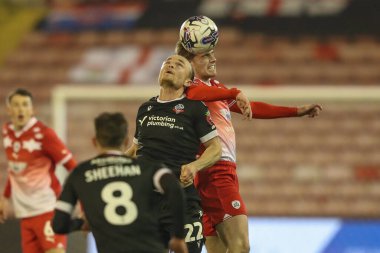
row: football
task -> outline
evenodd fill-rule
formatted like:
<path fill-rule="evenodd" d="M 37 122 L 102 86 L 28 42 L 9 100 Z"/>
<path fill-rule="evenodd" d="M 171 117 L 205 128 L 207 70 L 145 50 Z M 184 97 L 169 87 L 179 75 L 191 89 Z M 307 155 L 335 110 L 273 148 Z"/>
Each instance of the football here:
<path fill-rule="evenodd" d="M 209 18 L 205 16 L 193 16 L 186 20 L 182 25 L 180 29 L 180 39 L 181 43 L 186 50 L 191 53 L 195 54 L 199 54 L 204 53 L 214 48 L 218 41 L 218 29 L 215 23 Z"/>

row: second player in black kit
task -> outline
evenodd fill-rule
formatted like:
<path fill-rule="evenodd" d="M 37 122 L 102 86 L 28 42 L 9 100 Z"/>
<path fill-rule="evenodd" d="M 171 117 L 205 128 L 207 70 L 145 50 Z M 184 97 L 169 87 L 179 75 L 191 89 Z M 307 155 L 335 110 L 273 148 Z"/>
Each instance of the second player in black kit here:
<path fill-rule="evenodd" d="M 66 233 L 81 226 L 84 221 L 78 220 L 71 220 L 71 214 L 76 203 L 80 201 L 96 242 L 98 253 L 149 253 L 162 253 L 166 247 L 162 242 L 158 228 L 158 221 L 154 211 L 154 198 L 153 191 L 155 190 L 170 203 L 170 208 L 175 228 L 173 236 L 183 242 L 183 249 L 187 249 L 183 239 L 184 235 L 183 227 L 184 223 L 184 205 L 183 192 L 177 180 L 169 169 L 156 161 L 148 161 L 144 158 L 133 159 L 124 155 L 120 146 L 120 136 L 116 131 L 126 122 L 121 114 L 101 114 L 96 120 L 97 126 L 97 143 L 102 147 L 99 155 L 80 164 L 69 176 L 65 183 L 63 191 L 57 203 L 56 213 L 53 222 L 53 230 L 58 233 Z M 184 253 L 188 250 L 179 250 L 175 252 Z M 99 133 L 103 128 L 103 138 Z M 109 141 L 103 144 L 101 139 Z"/>
<path fill-rule="evenodd" d="M 132 146 L 128 149 L 127 154 L 161 162 L 171 169 L 183 185 L 186 199 L 185 223 L 185 240 L 190 253 L 200 253 L 203 245 L 203 229 L 201 219 L 202 213 L 200 205 L 200 199 L 193 183 L 197 171 L 208 167 L 220 159 L 221 147 L 216 128 L 211 120 L 209 110 L 202 102 L 189 100 L 184 95 L 185 85 L 189 85 L 193 77 L 192 65 L 183 57 L 178 55 L 172 55 L 165 60 L 159 74 L 160 93 L 158 97 L 153 98 L 141 105 L 138 111 L 136 121 L 136 130 Z M 173 226 L 171 215 L 168 211 L 170 204 L 156 193 L 156 209 L 160 218 L 160 222 L 162 238 L 166 245 L 173 231 Z M 197 158 L 202 144 L 204 152 Z"/>

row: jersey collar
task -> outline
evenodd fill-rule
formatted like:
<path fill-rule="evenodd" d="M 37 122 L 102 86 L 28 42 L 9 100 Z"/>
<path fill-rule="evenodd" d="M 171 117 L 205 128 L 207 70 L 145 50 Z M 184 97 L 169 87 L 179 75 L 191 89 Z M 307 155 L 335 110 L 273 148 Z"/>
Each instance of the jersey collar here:
<path fill-rule="evenodd" d="M 181 95 L 181 97 L 171 100 L 166 101 L 158 99 L 160 98 L 158 96 L 157 98 L 157 102 L 162 103 L 167 103 L 175 101 L 181 100 L 186 97 L 184 96 L 186 95 Z"/>
<path fill-rule="evenodd" d="M 24 133 L 34 126 L 37 122 L 38 121 L 37 118 L 34 117 L 33 116 L 21 130 L 17 131 L 16 130 L 13 124 L 10 125 L 10 129 L 12 129 L 14 131 L 15 135 L 17 138 L 21 136 Z"/>
<path fill-rule="evenodd" d="M 206 81 L 204 81 L 196 77 L 194 79 L 199 82 L 206 84 L 208 86 L 212 86 L 211 81 L 211 79 L 209 79 Z"/>

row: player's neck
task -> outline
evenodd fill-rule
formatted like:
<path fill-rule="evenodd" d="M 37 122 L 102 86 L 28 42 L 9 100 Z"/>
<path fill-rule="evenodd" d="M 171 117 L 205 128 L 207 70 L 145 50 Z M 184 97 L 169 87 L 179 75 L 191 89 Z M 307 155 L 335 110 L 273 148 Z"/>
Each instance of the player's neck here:
<path fill-rule="evenodd" d="M 159 99 L 162 101 L 168 101 L 173 100 L 179 98 L 183 96 L 184 90 L 183 88 L 177 90 L 172 88 L 166 87 L 161 87 L 160 92 Z"/>
<path fill-rule="evenodd" d="M 211 81 L 210 83 L 211 79 L 212 78 L 206 77 L 207 78 L 195 77 L 200 80 L 204 83 L 208 85 L 211 85 Z"/>
<path fill-rule="evenodd" d="M 103 148 L 99 149 L 99 154 L 111 154 L 118 155 L 123 154 L 123 149 L 121 148 L 111 147 L 109 148 Z"/>

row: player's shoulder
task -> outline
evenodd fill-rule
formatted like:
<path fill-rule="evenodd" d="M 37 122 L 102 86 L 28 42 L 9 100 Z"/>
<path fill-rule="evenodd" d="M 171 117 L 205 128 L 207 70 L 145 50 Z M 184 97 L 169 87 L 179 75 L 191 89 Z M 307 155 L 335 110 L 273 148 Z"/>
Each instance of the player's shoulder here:
<path fill-rule="evenodd" d="M 2 133 L 3 135 L 7 135 L 11 129 L 10 127 L 11 123 L 9 122 L 7 122 L 3 124 L 2 127 Z"/>
<path fill-rule="evenodd" d="M 157 101 L 158 96 L 154 96 L 156 97 L 153 97 L 141 104 L 139 108 L 140 109 L 148 107 L 158 102 Z"/>
<path fill-rule="evenodd" d="M 197 110 L 197 108 L 201 108 L 206 107 L 205 103 L 203 101 L 188 99 L 190 98 L 185 97 L 183 100 L 183 103 L 186 105 L 192 106 L 190 107 L 195 109 L 193 110 Z"/>
<path fill-rule="evenodd" d="M 55 131 L 50 127 L 43 122 L 39 120 L 37 120 L 37 121 L 32 128 L 32 130 L 34 133 L 38 133 L 42 134 L 42 137 L 46 137 L 50 138 L 51 137 L 55 137 L 56 135 Z"/>
<path fill-rule="evenodd" d="M 153 96 L 155 97 L 152 97 L 148 100 L 141 105 L 149 105 L 153 103 L 157 103 L 158 96 Z"/>

